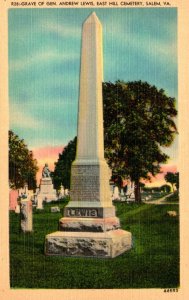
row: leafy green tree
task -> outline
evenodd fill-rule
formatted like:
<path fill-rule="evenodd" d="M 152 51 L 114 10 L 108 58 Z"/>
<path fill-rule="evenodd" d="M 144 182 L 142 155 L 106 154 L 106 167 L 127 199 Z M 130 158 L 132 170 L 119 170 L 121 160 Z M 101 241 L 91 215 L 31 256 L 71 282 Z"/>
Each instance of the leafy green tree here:
<path fill-rule="evenodd" d="M 145 82 L 138 81 L 134 82 L 128 82 L 118 81 L 114 83 L 109 82 L 103 83 L 104 115 L 104 132 L 105 156 L 109 165 L 113 172 L 113 178 L 120 186 L 123 178 L 129 178 L 135 182 L 135 198 L 137 202 L 141 202 L 141 193 L 140 195 L 141 184 L 140 179 L 150 179 L 151 175 L 155 176 L 160 170 L 160 163 L 166 163 L 168 156 L 162 151 L 162 147 L 169 147 L 173 141 L 177 131 L 173 118 L 177 115 L 177 111 L 175 107 L 175 99 L 167 96 L 162 89 L 158 90 L 155 86 L 152 86 Z M 55 188 L 59 188 L 61 183 L 66 187 L 70 188 L 70 178 L 71 162 L 75 159 L 76 143 L 76 138 L 65 147 L 56 164 L 54 174 L 54 182 Z"/>
<path fill-rule="evenodd" d="M 27 146 L 22 138 L 21 140 L 18 135 L 17 135 L 12 131 L 10 129 L 9 134 L 9 184 L 11 188 L 16 189 L 24 187 L 25 184 L 28 184 L 28 188 L 31 189 L 35 189 L 36 187 L 36 174 L 38 170 L 37 163 L 37 162 L 33 157 L 33 153 L 27 147 Z"/>
<path fill-rule="evenodd" d="M 123 178 L 129 176 L 135 183 L 135 201 L 141 202 L 140 185 L 140 181 L 142 178 L 150 180 L 150 174 L 154 176 L 160 172 L 160 163 L 166 163 L 168 156 L 162 151 L 162 147 L 169 147 L 173 141 L 177 130 L 173 118 L 177 115 L 177 111 L 175 107 L 175 99 L 167 96 L 162 89 L 158 90 L 155 86 L 152 86 L 145 82 L 138 81 L 134 82 L 128 82 L 118 81 L 114 83 L 108 82 L 103 84 L 104 114 L 105 150 L 105 155 L 108 161 L 110 167 L 114 173 Z"/>
<path fill-rule="evenodd" d="M 179 173 L 177 172 L 175 173 L 171 172 L 167 172 L 165 176 L 165 180 L 171 184 L 174 192 L 174 184 L 175 184 L 178 191 L 179 187 Z"/>
<path fill-rule="evenodd" d="M 57 162 L 55 164 L 55 169 L 53 173 L 52 171 L 52 174 L 54 186 L 55 189 L 59 189 L 61 185 L 61 184 L 66 188 L 70 188 L 71 167 L 71 165 L 74 159 L 75 159 L 76 149 L 76 143 L 77 139 L 75 136 L 75 138 L 68 143 L 68 144 L 63 150 L 61 154 L 59 154 L 59 158 Z"/>

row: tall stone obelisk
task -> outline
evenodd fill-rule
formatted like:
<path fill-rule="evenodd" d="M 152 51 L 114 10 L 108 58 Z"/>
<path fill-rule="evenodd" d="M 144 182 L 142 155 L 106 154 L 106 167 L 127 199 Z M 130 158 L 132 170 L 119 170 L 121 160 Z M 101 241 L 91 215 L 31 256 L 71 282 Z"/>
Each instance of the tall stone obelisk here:
<path fill-rule="evenodd" d="M 50 255 L 79 256 L 110 257 L 114 257 L 122 253 L 131 248 L 132 240 L 131 233 L 120 229 L 119 219 L 115 215 L 115 208 L 112 204 L 109 182 L 111 174 L 110 170 L 104 158 L 103 116 L 102 88 L 103 76 L 102 32 L 102 27 L 100 22 L 95 13 L 92 13 L 84 23 L 82 33 L 82 45 L 80 79 L 79 112 L 78 113 L 78 129 L 76 159 L 72 164 L 71 175 L 71 180 L 70 201 L 64 210 L 64 217 L 60 219 L 59 227 L 59 231 L 46 236 L 46 241 L 45 254 Z"/>
<path fill-rule="evenodd" d="M 80 90 L 79 101 L 77 147 L 76 158 L 72 166 L 71 175 L 71 189 L 70 193 L 71 201 L 68 207 L 83 207 L 104 208 L 98 211 L 102 216 L 115 217 L 115 209 L 112 204 L 109 183 L 110 176 L 111 172 L 104 158 L 104 145 L 103 122 L 102 84 L 103 80 L 103 65 L 102 42 L 102 27 L 100 22 L 95 13 L 92 13 L 83 25 L 82 38 L 82 45 L 80 79 Z"/>

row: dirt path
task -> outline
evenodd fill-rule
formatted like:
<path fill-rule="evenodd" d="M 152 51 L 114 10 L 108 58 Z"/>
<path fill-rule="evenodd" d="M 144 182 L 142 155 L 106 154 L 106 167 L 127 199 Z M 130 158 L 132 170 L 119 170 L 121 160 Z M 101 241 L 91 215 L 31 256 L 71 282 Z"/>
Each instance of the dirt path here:
<path fill-rule="evenodd" d="M 160 205 L 165 204 L 179 204 L 179 202 L 168 202 L 167 199 L 172 195 L 174 194 L 172 193 L 170 194 L 169 194 L 163 197 L 156 200 L 152 200 L 148 201 L 143 200 L 144 203 L 149 204 L 162 204 Z"/>

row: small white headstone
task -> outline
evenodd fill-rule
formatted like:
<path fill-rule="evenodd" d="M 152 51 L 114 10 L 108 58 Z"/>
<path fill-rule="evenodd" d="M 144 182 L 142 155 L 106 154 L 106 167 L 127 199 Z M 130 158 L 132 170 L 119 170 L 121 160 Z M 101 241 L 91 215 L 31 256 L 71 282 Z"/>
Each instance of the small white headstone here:
<path fill-rule="evenodd" d="M 65 196 L 69 195 L 69 190 L 67 189 L 65 189 Z"/>
<path fill-rule="evenodd" d="M 121 192 L 121 196 L 124 196 L 124 192 L 122 187 Z"/>
<path fill-rule="evenodd" d="M 175 211 L 167 211 L 167 214 L 172 217 L 176 217 L 177 216 L 177 212 Z"/>
<path fill-rule="evenodd" d="M 60 212 L 60 208 L 57 206 L 53 207 L 51 207 L 51 212 L 53 213 Z"/>
<path fill-rule="evenodd" d="M 130 199 L 135 199 L 135 195 L 133 191 L 130 195 Z"/>
<path fill-rule="evenodd" d="M 19 214 L 20 212 L 20 205 L 17 204 L 15 209 L 15 213 Z"/>
<path fill-rule="evenodd" d="M 39 209 L 43 209 L 43 199 L 42 198 L 38 196 L 37 199 L 37 207 L 35 208 Z"/>
<path fill-rule="evenodd" d="M 65 194 L 65 191 L 63 186 L 61 185 L 59 194 L 59 198 L 63 198 Z"/>
<path fill-rule="evenodd" d="M 113 194 L 113 200 L 120 200 L 119 190 L 117 186 L 115 186 Z"/>
<path fill-rule="evenodd" d="M 21 200 L 20 206 L 21 220 L 21 230 L 24 232 L 31 232 L 33 228 L 32 211 L 32 202 L 29 200 Z"/>

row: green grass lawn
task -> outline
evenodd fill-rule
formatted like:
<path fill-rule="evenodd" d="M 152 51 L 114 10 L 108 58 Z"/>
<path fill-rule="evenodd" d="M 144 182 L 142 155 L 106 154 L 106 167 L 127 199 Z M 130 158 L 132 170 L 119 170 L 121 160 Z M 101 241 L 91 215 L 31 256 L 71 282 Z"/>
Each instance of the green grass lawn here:
<path fill-rule="evenodd" d="M 44 243 L 45 235 L 58 230 L 58 221 L 62 214 L 60 213 L 50 213 L 50 208 L 51 204 L 46 205 L 44 211 L 33 213 L 33 226 L 34 232 L 26 234 L 20 232 L 19 221 L 20 216 L 12 212 L 10 214 L 10 283 L 12 288 L 52 288 L 56 289 L 89 288 L 93 288 L 97 289 L 104 288 L 170 288 L 179 286 L 179 222 L 178 217 L 170 217 L 165 213 L 169 210 L 174 210 L 178 211 L 178 205 L 160 205 L 116 203 L 117 216 L 119 216 L 121 223 L 123 229 L 131 231 L 133 236 L 133 248 L 129 251 L 118 257 L 112 259 L 94 258 L 78 258 L 50 256 L 44 256 Z M 61 202 L 60 207 L 65 206 Z"/>

